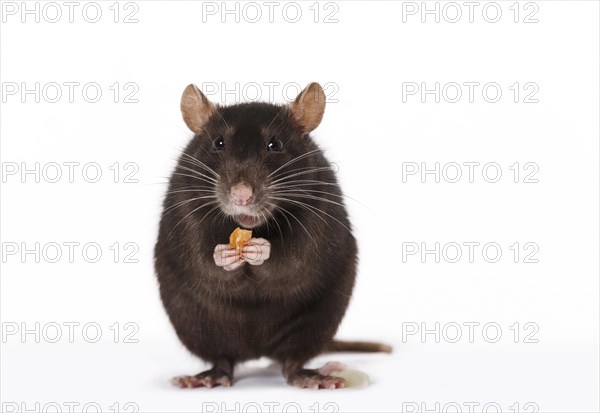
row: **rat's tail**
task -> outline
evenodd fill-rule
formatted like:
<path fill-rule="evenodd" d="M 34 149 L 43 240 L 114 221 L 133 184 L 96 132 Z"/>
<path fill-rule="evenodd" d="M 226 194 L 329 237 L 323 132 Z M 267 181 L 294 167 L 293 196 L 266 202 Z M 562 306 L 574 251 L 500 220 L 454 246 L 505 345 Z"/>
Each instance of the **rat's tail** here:
<path fill-rule="evenodd" d="M 392 353 L 392 347 L 388 345 L 380 343 L 373 342 L 353 341 L 343 341 L 334 339 L 328 342 L 323 349 L 323 353 L 336 352 L 379 352 Z"/>

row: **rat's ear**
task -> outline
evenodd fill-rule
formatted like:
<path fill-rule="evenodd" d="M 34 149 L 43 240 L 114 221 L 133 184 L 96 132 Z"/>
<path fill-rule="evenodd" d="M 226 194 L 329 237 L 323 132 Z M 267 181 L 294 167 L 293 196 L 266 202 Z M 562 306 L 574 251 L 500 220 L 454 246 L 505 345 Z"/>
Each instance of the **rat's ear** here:
<path fill-rule="evenodd" d="M 197 134 L 201 133 L 204 126 L 210 117 L 216 109 L 215 107 L 206 97 L 194 84 L 190 84 L 186 88 L 183 93 L 181 100 L 181 109 L 184 120 L 189 129 Z"/>
<path fill-rule="evenodd" d="M 318 83 L 314 82 L 306 87 L 297 97 L 294 102 L 290 105 L 290 109 L 293 116 L 296 121 L 302 128 L 305 133 L 308 133 L 315 129 L 320 123 L 324 114 L 326 97 L 322 88 Z"/>

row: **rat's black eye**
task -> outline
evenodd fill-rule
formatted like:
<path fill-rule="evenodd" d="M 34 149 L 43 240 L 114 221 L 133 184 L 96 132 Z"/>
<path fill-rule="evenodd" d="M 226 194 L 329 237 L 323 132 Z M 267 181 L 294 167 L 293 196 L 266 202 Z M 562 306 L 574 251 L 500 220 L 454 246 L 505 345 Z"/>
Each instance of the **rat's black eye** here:
<path fill-rule="evenodd" d="M 225 145 L 224 140 L 222 136 L 218 136 L 213 142 L 213 146 L 215 150 L 220 151 L 221 151 L 225 149 Z"/>
<path fill-rule="evenodd" d="M 275 136 L 273 136 L 270 141 L 267 147 L 268 151 L 278 152 L 282 150 L 283 148 L 283 144 L 279 138 Z"/>

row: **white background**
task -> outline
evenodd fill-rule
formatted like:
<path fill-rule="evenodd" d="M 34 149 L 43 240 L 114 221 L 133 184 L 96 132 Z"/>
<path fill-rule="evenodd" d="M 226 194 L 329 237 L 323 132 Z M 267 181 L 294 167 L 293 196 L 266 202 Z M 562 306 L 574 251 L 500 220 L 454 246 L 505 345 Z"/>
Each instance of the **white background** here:
<path fill-rule="evenodd" d="M 293 24 L 294 10 L 279 2 L 270 23 L 268 6 L 259 1 L 262 20 L 251 24 L 255 11 L 238 4 L 240 17 L 204 14 L 201 1 L 139 1 L 129 5 L 120 2 L 117 23 L 112 2 L 98 2 L 103 16 L 93 24 L 94 10 L 79 2 L 70 23 L 68 6 L 58 2 L 63 18 L 52 24 L 56 10 L 39 2 L 40 23 L 34 15 L 21 16 L 22 2 L 2 2 L 0 75 L 3 89 L 0 119 L 2 175 L 1 208 L 2 269 L 1 280 L 1 400 L 4 411 L 51 408 L 55 402 L 68 412 L 68 403 L 96 403 L 105 411 L 125 410 L 127 401 L 142 412 L 242 410 L 300 408 L 307 411 L 470 411 L 481 411 L 487 403 L 488 411 L 598 412 L 598 305 L 599 7 L 596 1 L 497 2 L 503 15 L 493 24 L 496 6 L 478 2 L 470 23 L 468 6 L 458 2 L 463 18 L 452 24 L 456 9 L 439 2 L 439 24 L 434 15 L 408 14 L 422 3 L 341 1 L 326 5 L 300 1 L 301 19 Z M 314 392 L 287 387 L 277 369 L 264 360 L 242 366 L 232 389 L 179 390 L 168 385 L 170 376 L 196 373 L 206 367 L 179 344 L 161 306 L 151 260 L 162 196 L 176 157 L 192 135 L 180 118 L 179 99 L 186 84 L 217 85 L 220 91 L 208 96 L 217 103 L 232 103 L 255 97 L 247 85 L 256 81 L 265 100 L 283 103 L 312 80 L 327 85 L 329 101 L 322 125 L 312 134 L 336 166 L 345 193 L 358 201 L 348 201 L 360 250 L 360 267 L 353 299 L 338 335 L 342 338 L 380 340 L 395 346 L 393 355 L 325 355 L 314 361 L 315 367 L 335 358 L 370 374 L 372 385 L 365 389 Z M 436 162 L 463 164 L 463 178 L 452 184 L 455 168 L 440 177 L 402 174 L 411 162 L 433 169 Z M 456 89 L 447 88 L 436 104 L 434 94 L 402 96 L 410 82 L 432 88 L 454 82 L 462 86 L 462 99 L 451 104 Z M 462 244 L 462 259 L 451 264 L 456 251 L 449 246 L 436 264 L 434 254 L 402 256 L 410 242 L 429 247 Z M 55 264 L 34 255 L 8 254 L 13 246 L 32 248 L 61 244 L 63 257 Z M 89 263 L 82 255 L 82 245 L 97 242 L 103 250 L 99 262 Z M 82 166 L 96 161 L 103 174 L 97 183 L 88 183 L 82 175 Z M 92 82 L 99 84 L 103 96 L 94 104 L 82 97 L 82 86 Z M 61 179 L 55 184 L 44 178 L 43 167 L 53 161 L 63 166 Z M 498 243 L 503 255 L 495 264 L 481 254 L 483 244 Z M 496 162 L 503 173 L 498 183 L 486 182 L 496 174 L 482 175 L 483 164 Z M 494 82 L 503 91 L 499 102 L 490 103 L 496 94 L 482 95 L 482 86 Z M 138 246 L 137 263 L 123 263 L 128 241 Z M 135 163 L 137 183 L 125 183 L 126 163 Z M 405 334 L 413 327 L 435 330 L 437 322 L 439 335 Z M 101 327 L 102 337 L 92 344 L 94 329 L 81 333 L 84 324 Z M 52 81 L 61 85 L 62 99 L 52 104 L 56 89 L 43 88 Z M 479 82 L 471 103 L 464 82 Z M 79 162 L 71 183 L 64 162 Z M 471 183 L 464 162 L 479 162 Z M 39 82 L 40 100 L 33 94 L 21 96 L 22 86 L 33 90 Z M 79 243 L 71 264 L 65 242 Z M 33 169 L 38 162 L 41 176 L 21 174 L 23 166 Z M 65 82 L 79 82 L 72 103 Z M 71 342 L 65 322 L 80 323 Z M 479 243 L 471 263 L 465 242 Z M 537 246 L 536 263 L 524 263 L 525 256 Z M 534 84 L 536 104 L 523 102 Z M 535 182 L 524 183 L 525 175 L 537 167 Z M 218 2 L 204 5 L 204 12 L 225 7 Z M 517 184 L 511 166 L 517 161 L 521 170 Z M 121 253 L 115 264 L 112 245 L 118 242 Z M 62 337 L 53 344 L 56 323 L 61 326 Z M 136 103 L 123 102 L 134 87 Z M 509 246 L 520 243 L 518 262 Z M 121 93 L 117 98 L 109 87 L 118 82 Z M 477 323 L 471 341 L 466 323 Z M 110 166 L 119 162 L 118 184 Z M 452 344 L 457 324 L 463 335 Z M 131 12 L 138 23 L 122 22 Z M 517 103 L 511 86 L 519 82 Z M 503 335 L 493 344 L 498 327 Z M 23 327 L 35 331 L 23 336 Z"/>

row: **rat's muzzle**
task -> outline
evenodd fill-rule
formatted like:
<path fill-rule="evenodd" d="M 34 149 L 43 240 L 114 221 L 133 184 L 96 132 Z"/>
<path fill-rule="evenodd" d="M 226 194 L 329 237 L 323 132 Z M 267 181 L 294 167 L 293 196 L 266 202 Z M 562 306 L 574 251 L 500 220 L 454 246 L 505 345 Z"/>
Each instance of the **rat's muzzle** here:
<path fill-rule="evenodd" d="M 231 199 L 234 204 L 240 206 L 244 206 L 248 205 L 252 203 L 252 199 L 253 193 L 252 188 L 247 184 L 242 182 L 235 185 L 231 187 L 230 194 Z"/>

